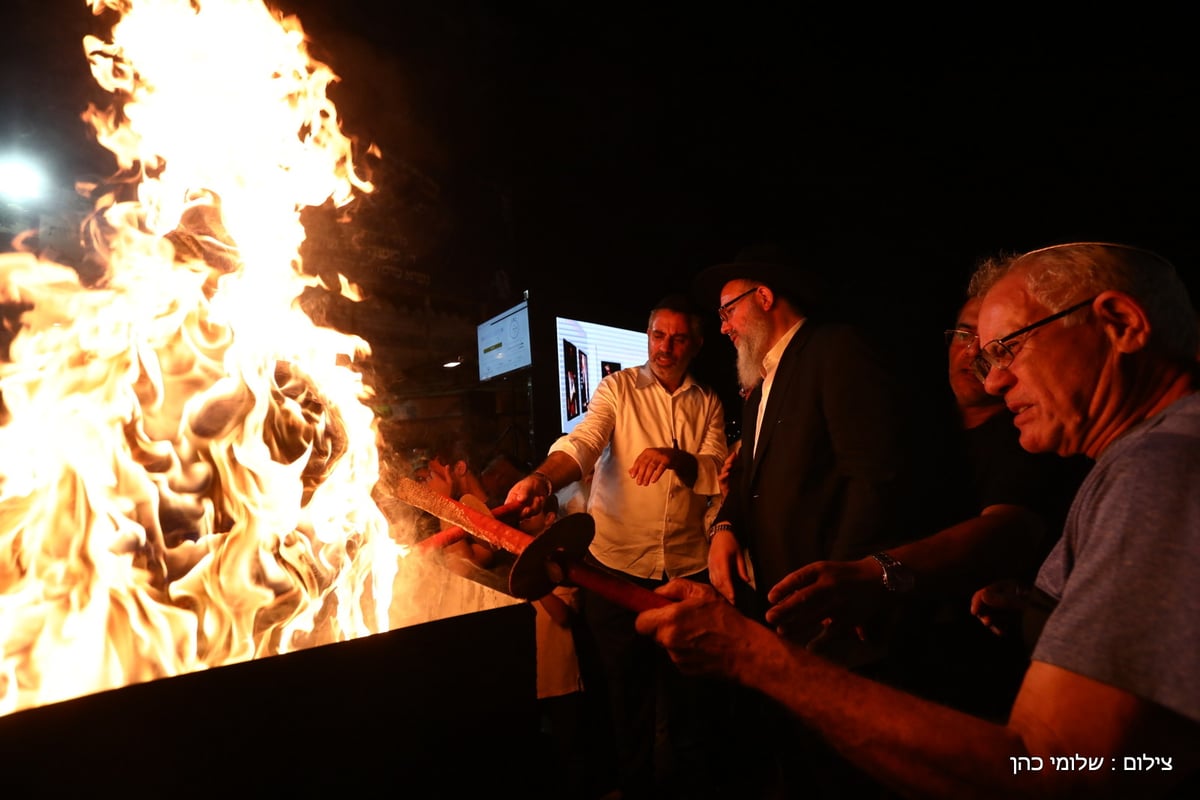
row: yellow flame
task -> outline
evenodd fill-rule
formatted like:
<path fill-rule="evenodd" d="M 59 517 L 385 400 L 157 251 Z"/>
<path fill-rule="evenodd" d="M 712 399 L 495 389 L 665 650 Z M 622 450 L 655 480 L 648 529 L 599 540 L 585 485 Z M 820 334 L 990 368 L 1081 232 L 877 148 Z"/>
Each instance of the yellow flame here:
<path fill-rule="evenodd" d="M 387 522 L 370 495 L 379 473 L 375 421 L 356 360 L 369 353 L 365 341 L 312 323 L 297 301 L 314 279 L 301 271 L 301 208 L 341 204 L 372 188 L 355 173 L 351 145 L 325 92 L 335 74 L 308 55 L 300 21 L 271 13 L 259 0 L 87 0 L 94 13 L 118 12 L 109 42 L 89 35 L 83 44 L 97 82 L 115 98 L 110 108 L 90 108 L 84 115 L 130 181 L 99 200 L 88 230 L 92 250 L 105 269 L 102 281 L 85 287 L 75 270 L 22 254 L 0 257 L 0 301 L 26 307 L 7 362 L 0 365 L 0 391 L 8 417 L 0 439 L 0 714 L 112 687 L 386 630 L 399 548 L 389 537 Z M 342 277 L 343 294 L 358 296 Z"/>

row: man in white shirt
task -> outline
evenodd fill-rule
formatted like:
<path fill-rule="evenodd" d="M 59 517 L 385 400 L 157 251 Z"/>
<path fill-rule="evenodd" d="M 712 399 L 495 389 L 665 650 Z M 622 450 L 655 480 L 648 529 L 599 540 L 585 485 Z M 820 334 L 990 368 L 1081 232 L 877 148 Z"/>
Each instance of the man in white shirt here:
<path fill-rule="evenodd" d="M 593 473 L 587 507 L 597 526 L 589 554 L 601 565 L 651 589 L 677 576 L 707 581 L 708 544 L 705 528 L 706 513 L 720 498 L 719 472 L 727 452 L 722 403 L 712 390 L 693 381 L 687 370 L 703 343 L 701 318 L 684 296 L 664 298 L 649 314 L 647 363 L 606 376 L 596 389 L 579 424 L 552 446 L 545 462 L 510 490 L 507 502 L 522 502 L 535 511 L 547 495 Z M 590 633 L 595 637 L 615 723 L 619 779 L 624 798 L 653 794 L 657 683 L 660 671 L 666 671 L 668 728 L 677 747 L 674 760 L 682 778 L 703 783 L 703 756 L 676 734 L 692 739 L 701 739 L 704 720 L 686 718 L 704 708 L 694 700 L 695 681 L 687 681 L 633 628 L 634 613 L 586 592 L 582 604 Z"/>

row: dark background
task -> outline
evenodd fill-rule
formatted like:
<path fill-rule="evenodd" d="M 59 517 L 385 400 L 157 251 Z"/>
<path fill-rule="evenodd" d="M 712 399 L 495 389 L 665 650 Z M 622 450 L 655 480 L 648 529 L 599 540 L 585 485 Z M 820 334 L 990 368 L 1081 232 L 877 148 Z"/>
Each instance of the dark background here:
<path fill-rule="evenodd" d="M 916 382 L 940 380 L 941 339 L 974 262 L 987 255 L 1073 240 L 1119 241 L 1149 247 L 1173 260 L 1196 293 L 1196 72 L 1186 20 L 1126 9 L 1113 17 L 1063 18 L 1008 8 L 886 14 L 852 6 L 838 16 L 799 5 L 655 5 L 449 0 L 445 2 L 282 0 L 276 6 L 299 15 L 313 48 L 342 78 L 331 90 L 349 134 L 384 151 L 372 168 L 379 192 L 360 203 L 355 242 L 368 241 L 390 256 L 373 281 L 368 260 L 353 274 L 378 296 L 420 297 L 480 321 L 513 303 L 525 289 L 541 311 L 638 329 L 654 301 L 753 240 L 786 241 L 837 281 L 845 313 L 873 328 Z M 52 151 L 65 175 L 109 169 L 77 119 L 92 89 L 79 41 L 88 30 L 104 34 L 81 0 L 9 0 L 13 19 L 2 74 L 5 110 L 0 134 Z M 696 371 L 730 392 L 732 351 L 715 329 Z"/>

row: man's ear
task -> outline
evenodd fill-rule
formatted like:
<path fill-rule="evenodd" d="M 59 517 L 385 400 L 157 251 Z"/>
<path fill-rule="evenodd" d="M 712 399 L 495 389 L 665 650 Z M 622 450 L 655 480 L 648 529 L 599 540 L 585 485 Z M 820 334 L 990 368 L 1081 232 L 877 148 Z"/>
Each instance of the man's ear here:
<path fill-rule="evenodd" d="M 765 285 L 761 285 L 756 288 L 756 296 L 760 298 L 761 305 L 764 311 L 768 311 L 774 306 L 776 298 L 775 294 L 771 288 Z"/>
<path fill-rule="evenodd" d="M 1112 290 L 1101 293 L 1093 303 L 1093 308 L 1117 352 L 1128 353 L 1140 351 L 1147 346 L 1152 331 L 1150 323 L 1142 306 L 1130 296 L 1122 292 Z"/>

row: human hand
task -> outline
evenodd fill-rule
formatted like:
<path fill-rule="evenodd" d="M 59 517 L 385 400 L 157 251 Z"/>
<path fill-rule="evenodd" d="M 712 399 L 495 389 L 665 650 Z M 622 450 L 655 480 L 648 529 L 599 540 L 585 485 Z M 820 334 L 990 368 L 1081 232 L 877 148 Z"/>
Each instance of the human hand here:
<path fill-rule="evenodd" d="M 672 469 L 674 450 L 670 448 L 655 448 L 651 447 L 642 451 L 634 462 L 628 473 L 636 482 L 640 486 L 650 485 L 658 481 L 666 470 Z"/>
<path fill-rule="evenodd" d="M 753 657 L 753 641 L 762 635 L 773 636 L 769 630 L 748 619 L 722 597 L 713 587 L 684 579 L 674 579 L 656 592 L 679 602 L 644 611 L 636 617 L 635 626 L 639 633 L 651 636 L 666 649 L 673 662 L 685 673 L 735 677 L 743 657 Z"/>
<path fill-rule="evenodd" d="M 710 540 L 708 558 L 709 579 L 711 583 L 725 599 L 731 603 L 735 602 L 735 575 L 744 583 L 748 583 L 749 579 L 745 559 L 740 546 L 732 531 L 725 529 L 719 529 Z"/>
<path fill-rule="evenodd" d="M 518 481 L 510 488 L 505 501 L 505 505 L 518 504 L 523 508 L 520 515 L 522 519 L 536 516 L 542 512 L 545 497 L 549 494 L 547 481 L 539 475 L 530 474 Z"/>
<path fill-rule="evenodd" d="M 1015 629 L 1028 600 L 1029 588 L 1014 580 L 1009 579 L 994 583 L 975 592 L 971 600 L 971 612 L 992 632 L 997 635 L 1003 635 Z"/>
<path fill-rule="evenodd" d="M 768 600 L 773 604 L 764 617 L 781 634 L 795 641 L 808 641 L 818 634 L 827 635 L 846 630 L 865 626 L 885 605 L 888 594 L 881 581 L 881 568 L 872 558 L 848 562 L 824 561 L 811 563 L 787 575 L 768 591 Z"/>

